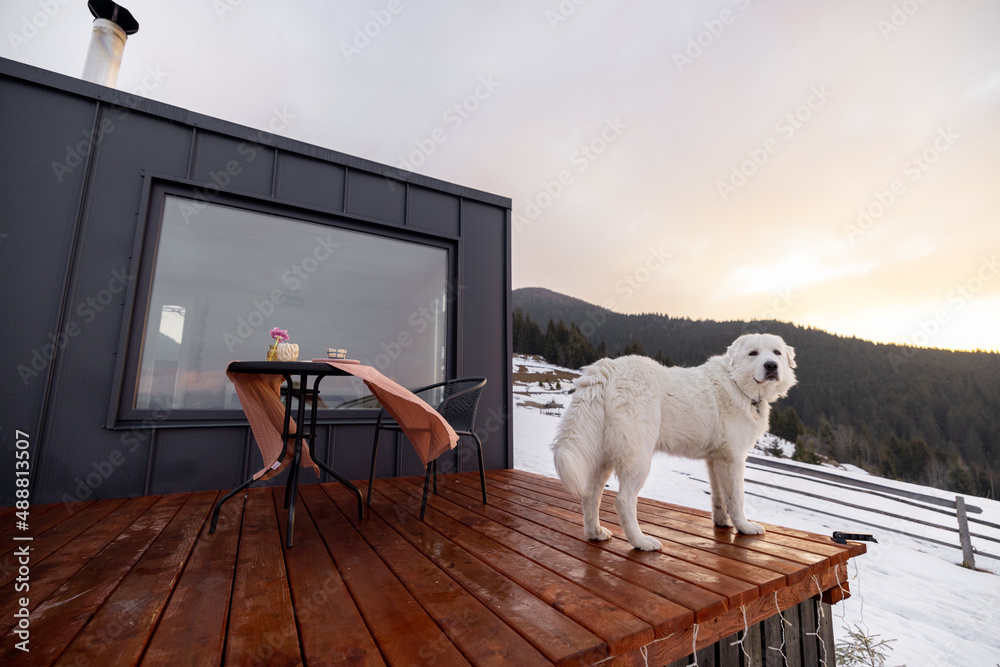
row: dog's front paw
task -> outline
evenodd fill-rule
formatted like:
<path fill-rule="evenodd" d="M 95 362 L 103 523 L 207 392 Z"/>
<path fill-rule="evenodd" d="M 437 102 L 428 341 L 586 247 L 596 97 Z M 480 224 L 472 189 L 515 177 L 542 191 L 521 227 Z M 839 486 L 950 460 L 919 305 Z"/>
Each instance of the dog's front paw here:
<path fill-rule="evenodd" d="M 598 526 L 596 531 L 588 530 L 586 531 L 586 535 L 589 540 L 596 541 L 605 541 L 610 539 L 613 535 L 611 531 L 605 527 L 602 526 Z"/>
<path fill-rule="evenodd" d="M 660 541 L 654 538 L 645 535 L 641 535 L 633 541 L 631 539 L 630 542 L 635 549 L 643 551 L 657 551 L 661 549 L 662 545 Z"/>
<path fill-rule="evenodd" d="M 759 524 L 753 522 L 745 521 L 736 526 L 739 533 L 747 535 L 760 535 L 765 533 L 765 529 Z"/>

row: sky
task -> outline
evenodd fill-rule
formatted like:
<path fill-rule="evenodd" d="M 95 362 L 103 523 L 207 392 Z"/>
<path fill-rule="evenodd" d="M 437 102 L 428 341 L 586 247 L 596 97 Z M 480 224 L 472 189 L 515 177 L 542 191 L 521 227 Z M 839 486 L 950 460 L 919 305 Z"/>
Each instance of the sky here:
<path fill-rule="evenodd" d="M 870 340 L 955 349 L 1000 350 L 1000 4 L 992 0 L 685 1 L 616 3 L 594 0 L 480 2 L 387 0 L 349 2 L 234 0 L 124 0 L 141 27 L 126 45 L 117 88 L 147 98 L 513 199 L 513 287 L 544 287 L 625 313 L 653 312 L 695 319 L 732 320 L 776 319 Z M 0 56 L 74 77 L 81 75 L 92 19 L 83 0 L 4 0 L 0 5 Z"/>

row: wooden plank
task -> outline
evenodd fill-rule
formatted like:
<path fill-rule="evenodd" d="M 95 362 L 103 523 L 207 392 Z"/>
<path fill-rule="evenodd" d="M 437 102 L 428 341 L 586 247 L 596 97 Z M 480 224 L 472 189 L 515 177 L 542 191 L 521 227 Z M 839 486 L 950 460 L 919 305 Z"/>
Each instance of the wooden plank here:
<path fill-rule="evenodd" d="M 737 643 L 739 639 L 739 633 L 719 639 L 716 644 L 717 650 L 717 663 L 718 667 L 741 667 L 742 653 Z"/>
<path fill-rule="evenodd" d="M 734 608 L 719 617 L 698 625 L 697 644 L 699 648 L 716 642 L 721 638 L 737 633 L 742 637 L 744 627 L 756 625 L 781 610 L 793 609 L 804 600 L 811 603 L 809 597 L 814 589 L 812 581 L 797 583 L 777 592 L 777 604 L 773 595 L 755 600 L 741 608 Z M 655 641 L 641 650 L 620 656 L 619 663 L 636 667 L 652 664 L 668 663 L 691 651 L 694 627 L 679 632 L 670 637 Z M 836 580 L 832 569 L 817 576 L 820 585 L 830 585 Z M 815 631 L 815 618 L 813 618 L 813 631 Z M 805 662 L 810 665 L 816 662 Z"/>
<path fill-rule="evenodd" d="M 294 544 L 292 548 L 283 547 L 304 659 L 309 664 L 327 664 L 334 661 L 356 665 L 384 665 L 384 661 L 312 520 L 310 505 L 332 502 L 313 484 L 298 487 L 302 504 L 298 505 L 294 521 Z M 279 524 L 279 535 L 287 535 L 287 512 L 283 509 L 284 487 L 272 487 L 272 498 Z M 292 639 L 297 631 L 294 625 L 278 630 Z M 353 510 L 356 515 L 356 499 L 352 496 Z"/>
<path fill-rule="evenodd" d="M 822 567 L 842 561 L 846 561 L 845 550 L 826 538 L 825 543 L 810 539 L 805 539 L 774 530 L 770 530 L 762 536 L 749 536 L 741 535 L 733 528 L 720 528 L 714 525 L 709 515 L 704 516 L 682 513 L 661 505 L 658 501 L 643 500 L 639 504 L 640 512 L 669 519 L 679 527 L 684 523 L 692 529 L 698 528 L 703 535 L 707 530 L 717 537 L 722 537 L 740 545 L 749 550 L 769 554 L 794 563 Z M 613 507 L 613 495 L 610 491 L 607 495 Z M 732 537 L 725 538 L 726 533 Z"/>
<path fill-rule="evenodd" d="M 503 667 L 510 665 L 552 665 L 545 656 L 505 623 L 487 607 L 396 532 L 374 512 L 359 523 L 351 511 L 356 507 L 354 496 L 341 486 L 328 485 L 323 488 L 369 544 L 467 659 L 475 665 Z M 418 656 L 430 661 L 434 654 Z"/>
<path fill-rule="evenodd" d="M 805 468 L 763 457 L 749 456 L 748 460 L 759 465 L 792 472 L 826 480 L 833 481 L 869 490 L 878 491 L 948 508 L 955 509 L 955 501 L 950 501 L 933 496 L 895 488 L 828 472 L 809 468 Z M 970 506 L 969 511 L 975 513 L 983 513 L 981 508 Z"/>
<path fill-rule="evenodd" d="M 801 616 L 797 605 L 783 611 L 783 615 L 786 621 L 785 632 L 785 648 L 784 652 L 787 659 L 787 665 L 802 665 L 802 633 Z"/>
<path fill-rule="evenodd" d="M 661 570 L 672 576 L 726 596 L 727 606 L 744 604 L 760 596 L 760 586 L 718 570 L 725 569 L 732 571 L 738 569 L 739 563 L 725 557 L 696 550 L 674 542 L 666 542 L 660 551 L 646 552 L 637 551 L 625 540 L 623 534 L 617 534 L 611 539 L 597 544 L 636 561 Z M 488 478 L 488 485 L 493 493 L 493 489 L 506 492 L 506 497 L 520 503 L 531 502 L 531 506 L 544 512 L 573 523 L 576 527 L 573 535 L 582 536 L 582 515 L 578 509 L 568 509 L 573 503 L 539 493 L 522 486 L 512 486 Z M 710 559 L 715 567 L 707 566 Z"/>
<path fill-rule="evenodd" d="M 501 497 L 491 498 L 489 505 L 483 505 L 481 498 L 471 486 L 456 479 L 441 476 L 439 486 L 439 494 L 453 502 L 489 518 L 499 524 L 513 529 L 542 543 L 589 564 L 603 571 L 592 573 L 594 577 L 614 576 L 630 582 L 648 592 L 637 599 L 647 600 L 635 614 L 654 627 L 657 637 L 664 636 L 694 622 L 694 609 L 699 608 L 691 602 L 692 595 L 703 598 L 711 605 L 722 604 L 723 598 L 679 580 L 663 575 L 642 564 L 610 552 L 580 536 L 580 527 L 524 506 L 517 505 Z M 725 606 L 719 606 L 719 613 L 725 610 Z M 560 533 L 560 523 L 564 524 Z"/>
<path fill-rule="evenodd" d="M 680 545 L 668 547 L 686 554 L 686 560 L 703 564 L 730 576 L 750 582 L 759 587 L 761 596 L 785 586 L 787 577 L 802 579 L 811 571 L 818 571 L 827 565 L 826 559 L 819 558 L 809 566 L 748 548 L 747 542 L 762 540 L 757 537 L 740 536 L 724 530 L 680 522 L 643 512 L 637 512 L 638 517 L 644 524 L 644 533 Z M 600 513 L 605 524 L 620 525 L 617 513 L 604 510 Z"/>
<path fill-rule="evenodd" d="M 571 521 L 546 512 L 550 506 L 505 491 L 492 485 L 490 507 L 500 508 L 509 515 L 521 518 L 543 530 L 540 537 L 552 545 L 557 540 L 563 549 L 576 552 L 577 557 L 588 558 L 594 565 L 643 587 L 695 613 L 695 621 L 703 622 L 728 610 L 727 601 L 739 598 L 726 596 L 731 592 L 746 589 L 747 584 L 702 568 L 693 569 L 687 564 L 668 557 L 656 558 L 643 552 L 637 552 L 624 540 L 617 538 L 603 542 L 588 541 L 582 534 L 582 526 L 579 520 Z M 442 478 L 441 484 L 460 491 L 468 497 L 471 492 L 471 480 L 457 477 Z M 686 572 L 698 585 L 671 576 L 670 571 Z M 583 551 L 577 551 L 581 545 L 585 546 Z"/>
<path fill-rule="evenodd" d="M 821 655 L 825 655 L 826 664 L 833 667 L 835 655 L 835 642 L 832 610 L 829 604 L 822 603 L 818 608 L 822 609 L 823 613 L 820 623 L 820 638 L 823 640 L 821 646 Z"/>
<path fill-rule="evenodd" d="M 187 560 L 200 530 L 206 520 L 216 498 L 217 491 L 192 493 L 183 505 L 80 633 L 61 656 L 57 664 L 64 665 L 95 664 L 113 662 L 117 665 L 137 665 L 146 645 Z"/>
<path fill-rule="evenodd" d="M 395 530 L 485 604 L 554 663 L 562 665 L 587 665 L 608 657 L 607 645 L 597 637 L 502 575 L 487 564 L 463 550 L 409 512 L 396 511 L 412 497 L 383 480 L 376 480 L 377 502 L 373 501 L 372 509 Z"/>
<path fill-rule="evenodd" d="M 699 649 L 696 653 L 696 661 L 699 667 L 716 667 L 716 647 L 713 645 L 709 645 Z"/>
<path fill-rule="evenodd" d="M 656 636 L 651 625 L 644 617 L 661 605 L 662 599 L 641 588 L 554 548 L 545 543 L 495 522 L 482 515 L 462 506 L 463 497 L 457 494 L 443 492 L 436 497 L 447 501 L 436 503 L 435 507 L 443 514 L 527 559 L 539 567 L 551 574 L 580 586 L 582 593 L 588 593 L 600 599 L 625 612 L 628 625 L 637 633 L 634 647 L 642 646 Z M 673 619 L 656 616 L 658 623 L 669 624 Z"/>
<path fill-rule="evenodd" d="M 242 498 L 233 498 L 222 507 L 216 533 L 209 535 L 207 521 L 201 527 L 201 533 L 150 641 L 142 660 L 142 665 L 221 665 L 241 528 L 243 505 Z"/>
<path fill-rule="evenodd" d="M 84 565 L 62 586 L 35 608 L 31 616 L 32 636 L 45 639 L 30 645 L 31 657 L 35 664 L 49 664 L 55 661 L 76 636 L 176 513 L 189 494 L 178 494 L 156 498 L 155 503 L 104 549 Z M 0 655 L 0 660 L 12 660 L 21 653 L 11 645 L 5 653 Z"/>
<path fill-rule="evenodd" d="M 800 631 L 802 646 L 803 665 L 817 665 L 819 657 L 819 649 L 817 637 L 810 633 L 815 633 L 817 628 L 817 623 L 816 610 L 812 600 L 808 599 L 803 602 L 798 606 L 800 618 L 801 627 Z"/>
<path fill-rule="evenodd" d="M 117 509 L 56 550 L 31 568 L 29 609 L 34 609 L 50 595 L 61 587 L 77 572 L 149 508 L 156 501 L 156 497 L 135 498 L 121 504 L 117 500 L 100 502 Z M 13 614 L 22 594 L 15 595 L 15 582 L 11 581 L 0 590 L 0 627 L 5 631 L 12 626 Z M 77 514 L 74 519 L 82 516 Z M 85 523 L 91 522 L 86 518 Z"/>
<path fill-rule="evenodd" d="M 771 524 L 761 523 L 770 534 L 794 537 L 801 541 L 794 546 L 798 549 L 827 556 L 833 563 L 846 562 L 848 557 L 854 557 L 866 553 L 866 545 L 859 543 L 850 543 L 844 546 L 833 543 L 829 536 L 822 535 Z M 566 497 L 566 493 L 558 480 L 522 471 L 508 470 L 489 471 L 488 476 L 502 477 L 515 483 L 536 485 L 544 487 L 548 493 L 553 493 L 561 497 Z M 639 505 L 649 507 L 668 512 L 677 519 L 683 520 L 687 517 L 697 518 L 689 520 L 711 519 L 711 513 L 707 511 L 639 497 Z M 613 497 L 614 493 L 606 489 L 606 495 Z"/>
<path fill-rule="evenodd" d="M 38 506 L 30 506 L 27 515 L 28 530 L 22 530 L 18 526 L 22 520 L 15 515 L 16 508 L 12 506 L 8 508 L 8 515 L 2 518 L 2 525 L 8 526 L 0 532 L 0 556 L 7 554 L 18 545 L 13 538 L 18 537 L 30 536 L 37 540 L 44 532 L 67 518 L 93 504 L 94 500 L 81 503 L 75 503 L 67 507 L 66 511 L 60 512 L 56 509 L 61 506 L 57 504 L 50 504 Z"/>
<path fill-rule="evenodd" d="M 969 531 L 965 501 L 964 496 L 958 495 L 955 502 L 958 525 L 958 530 L 960 537 L 960 544 L 963 555 L 963 566 L 970 569 L 975 569 L 975 565 L 974 554 Z"/>
<path fill-rule="evenodd" d="M 56 552 L 74 538 L 108 515 L 125 502 L 125 499 L 116 499 L 87 504 L 86 508 L 81 506 L 78 511 L 71 514 L 64 514 L 61 521 L 43 532 L 34 535 L 30 543 L 33 575 L 36 566 L 40 564 L 50 555 Z M 15 578 L 17 570 L 16 559 L 4 557 L 0 569 L 0 586 L 5 586 Z M 11 548 L 24 543 L 21 541 L 11 540 Z"/>
<path fill-rule="evenodd" d="M 841 563 L 836 566 L 836 572 L 838 581 L 838 585 L 823 592 L 822 597 L 823 602 L 829 604 L 835 604 L 850 597 L 849 581 L 846 563 Z"/>
<path fill-rule="evenodd" d="M 439 486 L 439 495 L 469 512 L 489 519 L 490 523 L 475 523 L 475 529 L 509 546 L 518 545 L 518 551 L 548 569 L 574 579 L 578 583 L 650 624 L 654 629 L 656 637 L 664 636 L 693 622 L 693 611 L 623 577 L 615 576 L 613 567 L 602 567 L 603 563 L 613 559 L 648 572 L 648 569 L 612 555 L 598 547 L 547 528 L 504 511 L 495 505 L 483 505 L 481 501 L 462 493 L 460 489 L 468 489 L 441 476 Z M 453 515 L 469 525 L 470 518 L 468 514 L 461 517 Z M 578 573 L 579 563 L 585 564 L 586 568 Z"/>
<path fill-rule="evenodd" d="M 713 540 L 724 539 L 731 543 L 737 544 L 749 552 L 747 558 L 758 552 L 777 557 L 777 561 L 762 560 L 756 564 L 781 572 L 790 571 L 802 572 L 801 564 L 807 565 L 806 571 L 817 571 L 828 565 L 827 559 L 847 560 L 843 548 L 772 531 L 761 537 L 740 535 L 733 529 L 723 529 L 715 527 L 708 512 L 693 514 L 689 507 L 684 513 L 659 501 L 639 498 L 639 520 L 666 526 Z M 578 504 L 576 500 L 562 488 L 557 480 L 542 478 L 536 481 L 545 488 L 545 492 L 558 498 Z M 602 509 L 614 515 L 614 521 L 617 525 L 617 516 L 614 511 L 615 492 L 606 489 L 602 501 Z M 521 480 L 524 485 L 535 481 Z"/>
<path fill-rule="evenodd" d="M 744 658 L 748 665 L 753 665 L 758 666 L 763 664 L 762 640 L 761 629 L 762 631 L 761 622 L 747 627 L 741 637 L 743 640 L 743 646 L 745 650 L 743 654 Z"/>
<path fill-rule="evenodd" d="M 506 543 L 489 538 L 448 515 L 446 509 L 461 514 L 462 509 L 438 496 L 428 498 L 426 522 L 443 535 L 479 558 L 487 559 L 493 567 L 607 642 L 612 654 L 635 649 L 653 640 L 654 634 L 651 626 L 619 607 L 604 600 L 560 574 L 549 571 L 516 551 Z M 419 486 L 398 479 L 389 481 L 413 497 L 418 497 L 423 489 Z M 473 514 L 473 522 L 486 520 Z M 578 568 L 584 565 L 577 560 Z"/>
<path fill-rule="evenodd" d="M 785 661 L 782 655 L 784 651 L 783 621 L 780 615 L 776 614 L 766 619 L 762 622 L 762 634 L 763 642 L 762 646 L 763 654 L 763 667 L 785 667 Z"/>
<path fill-rule="evenodd" d="M 436 665 L 464 665 L 468 663 L 447 637 L 367 544 L 344 514 L 332 503 L 318 502 L 312 485 L 302 486 L 302 494 L 314 523 L 382 654 L 389 664 L 409 665 L 415 654 L 432 654 Z"/>
<path fill-rule="evenodd" d="M 302 656 L 297 636 L 290 638 L 280 631 L 295 626 L 295 618 L 288 586 L 282 550 L 282 537 L 279 533 L 269 487 L 249 488 L 245 509 L 231 603 L 225 653 L 225 664 L 237 666 L 265 663 L 271 666 L 301 664 Z"/>

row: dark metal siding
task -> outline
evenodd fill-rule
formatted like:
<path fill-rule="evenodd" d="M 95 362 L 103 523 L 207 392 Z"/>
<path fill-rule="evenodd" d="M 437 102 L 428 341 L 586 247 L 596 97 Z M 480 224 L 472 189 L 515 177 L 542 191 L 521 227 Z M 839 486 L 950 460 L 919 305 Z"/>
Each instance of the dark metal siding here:
<path fill-rule="evenodd" d="M 288 153 L 281 153 L 279 157 L 279 177 L 276 190 L 276 198 L 293 201 L 331 211 L 343 211 L 344 197 L 345 168 L 320 161 Z"/>
<path fill-rule="evenodd" d="M 86 177 L 90 142 L 86 133 L 93 123 L 97 106 L 93 100 L 72 97 L 25 82 L 0 77 L 0 114 L 0 226 L 0 298 L 7 327 L 17 326 L 17 339 L 7 339 L 7 351 L 0 362 L 0 446 L 3 450 L 3 460 L 12 462 L 16 430 L 29 435 L 32 470 L 37 473 L 38 428 L 44 416 L 53 356 L 57 359 L 62 347 L 75 343 L 76 328 L 66 332 L 59 323 L 71 259 L 81 194 Z M 13 473 L 0 482 L 2 504 L 9 505 L 13 499 Z M 52 163 L 64 164 L 69 171 L 53 171 Z"/>
<path fill-rule="evenodd" d="M 267 196 L 271 194 L 274 165 L 274 150 L 269 147 L 253 143 L 245 139 L 230 137 L 208 132 L 198 132 L 192 179 L 204 183 L 205 195 L 210 198 L 216 188 L 233 192 L 242 192 Z"/>
<path fill-rule="evenodd" d="M 510 229 L 505 210 L 465 199 L 462 210 L 462 226 L 463 248 L 461 255 L 460 281 L 462 286 L 461 335 L 462 339 L 460 375 L 485 376 L 488 380 L 477 421 L 483 442 L 487 468 L 511 467 L 512 461 L 508 456 L 511 410 L 508 402 L 511 391 L 508 381 L 511 366 L 510 355 L 483 354 L 482 350 L 507 349 L 508 329 L 509 289 L 499 289 L 498 285 L 508 285 L 508 266 L 502 249 L 509 247 Z"/>
<path fill-rule="evenodd" d="M 457 240 L 458 319 L 453 354 L 458 375 L 484 374 L 490 379 L 478 421 L 487 443 L 487 465 L 494 468 L 511 466 L 509 410 L 509 200 L 196 114 L 0 58 L 0 235 L 0 291 L 5 312 L 15 315 L 18 334 L 3 361 L 0 446 L 4 460 L 13 460 L 15 429 L 30 434 L 33 503 L 229 488 L 262 465 L 247 425 L 179 425 L 160 418 L 149 423 L 116 422 L 108 410 L 121 379 L 117 364 L 123 326 L 134 315 L 121 283 L 131 283 L 139 268 L 132 249 L 145 224 L 145 200 L 152 177 L 194 185 L 206 201 L 223 191 L 341 214 L 367 225 L 405 226 Z M 367 478 L 374 418 L 325 425 L 314 448 L 317 456 L 351 479 Z M 385 435 L 378 475 L 418 474 L 422 469 L 411 447 Z M 38 372 L 22 381 L 17 366 L 31 371 L 33 351 L 52 356 L 45 345 L 69 330 L 51 363 L 40 356 Z M 13 504 L 12 475 L 0 482 L 0 506 Z M 464 470 L 475 468 L 475 459 L 459 451 L 450 460 Z M 69 165 L 55 173 L 52 162 Z M 495 426 L 497 415 L 506 422 L 502 429 Z"/>
<path fill-rule="evenodd" d="M 402 225 L 405 219 L 406 199 L 406 187 L 400 182 L 380 175 L 351 170 L 348 175 L 348 197 L 347 212 L 366 217 Z"/>
<path fill-rule="evenodd" d="M 409 193 L 409 215 L 408 224 L 414 227 L 451 236 L 458 236 L 460 232 L 460 199 L 454 196 L 411 185 Z"/>
<path fill-rule="evenodd" d="M 59 496 L 48 500 L 61 500 L 66 488 L 75 489 L 69 494 L 73 499 L 86 494 L 86 481 L 98 497 L 134 496 L 144 494 L 149 458 L 148 440 L 137 443 L 127 436 L 129 432 L 99 428 L 106 420 L 122 319 L 126 314 L 123 305 L 127 284 L 137 271 L 130 257 L 137 228 L 144 170 L 183 175 L 187 165 L 190 132 L 175 124 L 166 124 L 156 118 L 103 103 L 96 127 L 101 138 L 93 154 L 67 297 L 68 307 L 61 327 L 78 326 L 80 332 L 61 352 L 56 361 L 54 378 L 40 435 L 46 445 L 36 460 L 36 482 L 41 489 L 61 489 Z"/>

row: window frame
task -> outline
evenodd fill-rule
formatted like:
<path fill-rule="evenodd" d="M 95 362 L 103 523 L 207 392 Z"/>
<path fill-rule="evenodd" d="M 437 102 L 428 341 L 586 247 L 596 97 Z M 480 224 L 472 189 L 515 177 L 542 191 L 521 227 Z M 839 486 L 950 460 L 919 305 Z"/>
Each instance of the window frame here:
<path fill-rule="evenodd" d="M 460 237 L 421 230 L 338 211 L 332 211 L 250 194 L 212 191 L 195 182 L 145 174 L 140 211 L 137 216 L 137 233 L 130 261 L 130 288 L 126 295 L 107 421 L 107 427 L 114 429 L 225 425 L 246 423 L 245 415 L 241 409 L 191 410 L 143 409 L 132 407 L 138 386 L 146 323 L 152 294 L 153 276 L 162 228 L 167 196 L 175 196 L 214 205 L 225 206 L 368 235 L 438 248 L 446 251 L 446 288 L 455 305 L 449 309 L 446 321 L 445 346 L 445 378 L 453 377 L 458 356 L 459 342 L 457 338 L 461 296 L 458 286 L 458 261 Z M 376 408 L 355 409 L 320 409 L 317 414 L 317 420 L 324 423 L 363 422 L 375 419 Z"/>

